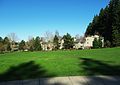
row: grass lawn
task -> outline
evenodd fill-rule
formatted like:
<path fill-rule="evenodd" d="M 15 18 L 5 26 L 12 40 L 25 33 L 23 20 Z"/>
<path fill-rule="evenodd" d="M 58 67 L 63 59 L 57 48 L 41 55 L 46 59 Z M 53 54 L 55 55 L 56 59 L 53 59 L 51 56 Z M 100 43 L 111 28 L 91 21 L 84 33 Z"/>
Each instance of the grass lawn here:
<path fill-rule="evenodd" d="M 71 76 L 90 75 L 120 75 L 120 48 L 105 48 L 107 49 L 102 49 L 84 50 L 80 50 L 64 51 L 60 51 L 42 52 L 17 52 L 2 54 L 0 54 L 0 81 L 9 80 L 24 79 L 28 79 L 41 77 L 45 77 L 64 76 Z"/>

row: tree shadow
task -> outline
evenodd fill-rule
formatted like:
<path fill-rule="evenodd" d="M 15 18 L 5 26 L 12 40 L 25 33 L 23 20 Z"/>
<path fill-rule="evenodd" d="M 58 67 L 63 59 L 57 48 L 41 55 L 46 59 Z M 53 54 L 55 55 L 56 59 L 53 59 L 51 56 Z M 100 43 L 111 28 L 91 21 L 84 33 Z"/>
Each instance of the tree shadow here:
<path fill-rule="evenodd" d="M 13 66 L 8 69 L 5 73 L 1 74 L 0 75 L 0 85 L 65 85 L 59 82 L 53 82 L 51 83 L 50 81 L 52 77 L 56 77 L 55 76 L 54 74 L 50 74 L 40 65 L 34 63 L 36 62 L 32 61 L 28 61 L 30 62 L 23 63 L 17 66 Z"/>
<path fill-rule="evenodd" d="M 118 76 L 119 75 L 120 77 L 120 65 L 115 65 L 117 66 L 113 65 L 115 66 L 111 65 L 109 65 L 105 63 L 98 60 L 96 60 L 88 58 L 80 58 L 80 65 L 85 73 L 87 74 L 85 75 L 115 75 L 113 76 L 117 75 Z"/>
<path fill-rule="evenodd" d="M 8 69 L 5 73 L 1 74 L 0 75 L 0 82 L 4 81 L 17 80 L 31 79 L 35 78 L 50 77 L 54 76 L 56 75 L 48 74 L 47 72 L 42 66 L 35 64 L 35 62 L 34 61 L 30 61 L 30 62 L 23 63 L 17 66 L 13 66 Z"/>
<path fill-rule="evenodd" d="M 79 82 L 79 84 L 84 85 L 120 85 L 120 65 L 110 65 L 106 63 L 99 60 L 97 60 L 89 58 L 80 58 L 80 65 L 87 76 L 85 78 L 86 82 Z"/>

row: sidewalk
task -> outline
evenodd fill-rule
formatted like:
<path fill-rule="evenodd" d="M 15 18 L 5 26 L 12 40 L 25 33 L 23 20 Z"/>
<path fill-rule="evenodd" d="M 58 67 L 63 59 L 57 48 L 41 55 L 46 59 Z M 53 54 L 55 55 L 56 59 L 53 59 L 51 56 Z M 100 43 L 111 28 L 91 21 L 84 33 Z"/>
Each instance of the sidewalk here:
<path fill-rule="evenodd" d="M 0 82 L 0 85 L 120 85 L 120 75 L 119 77 L 117 76 L 112 77 L 114 76 L 70 76 L 68 77 L 60 77 L 46 78 L 35 79 L 23 80 L 12 81 L 4 82 Z"/>

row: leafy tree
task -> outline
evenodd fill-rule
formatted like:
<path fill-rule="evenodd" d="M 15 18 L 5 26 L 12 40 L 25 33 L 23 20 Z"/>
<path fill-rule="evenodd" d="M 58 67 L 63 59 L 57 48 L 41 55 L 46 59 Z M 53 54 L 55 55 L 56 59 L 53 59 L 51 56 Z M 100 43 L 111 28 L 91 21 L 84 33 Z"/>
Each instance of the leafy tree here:
<path fill-rule="evenodd" d="M 54 45 L 55 47 L 55 51 L 57 48 L 58 50 L 60 46 L 59 43 L 59 39 L 57 35 L 56 34 L 53 40 Z"/>
<path fill-rule="evenodd" d="M 65 50 L 66 49 L 70 49 L 73 48 L 74 44 L 74 41 L 70 34 L 67 33 L 67 34 L 63 36 L 64 41 L 63 45 Z"/>
<path fill-rule="evenodd" d="M 19 50 L 23 50 L 24 52 L 25 49 L 25 45 L 26 47 L 25 42 L 23 39 L 19 44 Z"/>
<path fill-rule="evenodd" d="M 35 51 L 39 51 L 42 50 L 40 42 L 40 38 L 38 37 L 36 37 L 34 45 L 34 49 Z"/>

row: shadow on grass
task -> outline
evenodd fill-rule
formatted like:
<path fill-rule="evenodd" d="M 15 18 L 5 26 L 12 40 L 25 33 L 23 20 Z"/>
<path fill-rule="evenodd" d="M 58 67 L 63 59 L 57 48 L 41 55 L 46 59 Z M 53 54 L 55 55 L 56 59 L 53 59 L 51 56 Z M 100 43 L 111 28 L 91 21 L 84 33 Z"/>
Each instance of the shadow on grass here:
<path fill-rule="evenodd" d="M 1 81 L 16 80 L 31 79 L 35 78 L 50 77 L 55 76 L 53 75 L 47 74 L 47 71 L 41 66 L 34 63 L 34 61 L 30 61 L 30 62 L 23 63 L 17 66 L 13 66 L 8 69 L 5 73 L 1 74 L 0 75 L 0 83 Z"/>
<path fill-rule="evenodd" d="M 0 85 L 65 85 L 59 82 L 50 82 L 50 80 L 53 76 L 54 77 L 56 76 L 52 74 L 49 74 L 47 70 L 44 69 L 41 65 L 35 64 L 35 63 L 34 61 L 30 61 L 30 62 L 23 63 L 17 66 L 13 66 L 8 69 L 5 73 L 1 74 L 0 75 Z M 42 79 L 44 80 L 41 80 Z"/>
<path fill-rule="evenodd" d="M 105 63 L 98 60 L 96 60 L 88 58 L 80 58 L 80 66 L 82 66 L 83 71 L 86 72 L 87 75 L 113 75 L 111 76 L 115 75 L 113 76 L 117 75 L 118 76 L 119 75 L 120 77 L 120 65 L 115 66 L 109 65 Z"/>
<path fill-rule="evenodd" d="M 84 82 L 80 82 L 79 81 L 80 85 L 89 85 L 87 84 L 92 85 L 120 85 L 120 65 L 115 65 L 117 66 L 110 65 L 101 61 L 89 58 L 80 58 L 80 66 L 86 74 L 87 75 L 85 79 L 86 80 L 88 81 Z M 104 76 L 101 76 L 102 75 Z"/>

